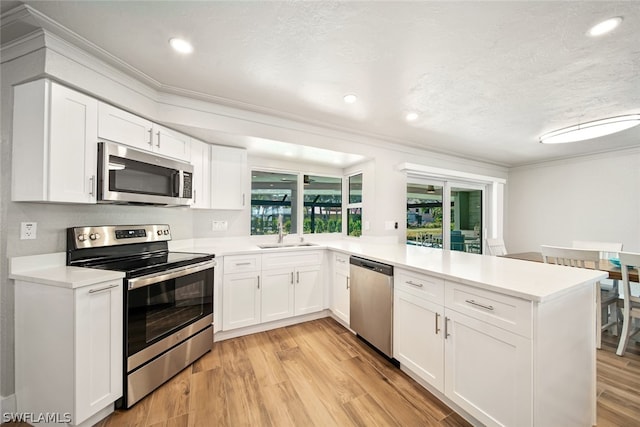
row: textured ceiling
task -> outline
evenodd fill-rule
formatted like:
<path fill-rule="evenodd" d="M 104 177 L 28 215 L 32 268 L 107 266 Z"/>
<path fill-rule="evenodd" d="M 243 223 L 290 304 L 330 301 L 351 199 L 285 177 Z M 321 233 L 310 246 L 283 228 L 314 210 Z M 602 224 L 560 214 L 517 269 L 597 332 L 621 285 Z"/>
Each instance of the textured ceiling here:
<path fill-rule="evenodd" d="M 167 87 L 199 92 L 226 104 L 380 137 L 395 142 L 509 166 L 640 145 L 640 128 L 581 143 L 552 146 L 538 144 L 538 136 L 544 132 L 603 117 L 640 112 L 640 2 L 526 2 L 395 2 L 101 1 L 25 1 L 29 5 Z M 624 16 L 621 27 L 599 39 L 586 36 L 586 31 L 595 23 L 612 16 Z M 196 49 L 189 57 L 170 52 L 167 40 L 178 35 L 191 41 Z M 343 102 L 343 94 L 356 92 L 359 101 L 349 106 Z M 403 119 L 407 111 L 417 111 L 421 118 L 409 124 Z M 3 11 L 18 2 L 3 2 Z"/>

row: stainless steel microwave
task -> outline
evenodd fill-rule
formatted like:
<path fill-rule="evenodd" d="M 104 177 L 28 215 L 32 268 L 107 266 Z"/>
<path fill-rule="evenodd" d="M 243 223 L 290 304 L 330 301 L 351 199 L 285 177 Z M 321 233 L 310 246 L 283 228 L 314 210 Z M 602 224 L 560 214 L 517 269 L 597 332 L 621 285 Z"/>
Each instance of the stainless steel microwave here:
<path fill-rule="evenodd" d="M 126 146 L 108 142 L 98 142 L 98 203 L 138 204 L 182 206 L 190 204 L 192 199 L 193 166 L 188 163 L 163 157 L 150 153 L 134 149 Z"/>

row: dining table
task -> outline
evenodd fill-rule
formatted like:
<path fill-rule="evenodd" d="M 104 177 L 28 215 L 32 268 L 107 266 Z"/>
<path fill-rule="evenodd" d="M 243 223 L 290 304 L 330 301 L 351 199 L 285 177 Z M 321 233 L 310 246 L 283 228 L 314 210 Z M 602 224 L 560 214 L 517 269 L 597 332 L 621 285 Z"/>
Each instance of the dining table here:
<path fill-rule="evenodd" d="M 596 267 L 593 262 L 591 266 L 587 263 L 585 267 L 607 272 L 609 279 L 616 280 L 622 280 L 622 273 L 621 268 L 613 264 L 607 259 L 601 259 Z M 522 252 L 520 253 L 512 253 L 504 255 L 501 257 L 544 263 L 543 257 L 541 252 Z M 629 269 L 629 280 L 632 282 L 639 282 L 639 272 L 637 268 Z"/>

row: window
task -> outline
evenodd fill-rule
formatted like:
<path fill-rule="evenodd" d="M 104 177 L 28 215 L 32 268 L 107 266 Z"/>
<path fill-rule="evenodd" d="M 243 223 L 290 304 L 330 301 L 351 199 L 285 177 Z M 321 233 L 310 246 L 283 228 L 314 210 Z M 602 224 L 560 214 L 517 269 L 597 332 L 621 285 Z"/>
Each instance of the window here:
<path fill-rule="evenodd" d="M 304 175 L 303 228 L 303 233 L 338 233 L 342 231 L 342 179 L 338 178 L 308 175 Z"/>
<path fill-rule="evenodd" d="M 349 189 L 348 201 L 347 218 L 348 227 L 347 228 L 347 235 L 358 237 L 362 234 L 362 173 L 360 173 L 349 177 L 348 185 Z"/>
<path fill-rule="evenodd" d="M 442 207 L 443 201 L 443 186 L 439 185 L 415 183 L 408 183 L 407 188 L 407 244 L 410 244 L 433 247 L 442 248 L 443 211 Z"/>
<path fill-rule="evenodd" d="M 252 176 L 251 203 L 251 235 L 278 234 L 278 218 L 281 214 L 283 218 L 284 233 L 296 233 L 297 231 L 298 175 L 294 174 L 253 171 Z"/>
<path fill-rule="evenodd" d="M 447 181 L 412 180 L 407 183 L 407 244 L 449 249 L 453 250 L 477 253 L 482 253 L 483 231 L 483 214 L 484 186 L 480 184 L 470 184 L 458 183 L 454 185 Z M 442 230 L 449 230 L 446 234 Z"/>

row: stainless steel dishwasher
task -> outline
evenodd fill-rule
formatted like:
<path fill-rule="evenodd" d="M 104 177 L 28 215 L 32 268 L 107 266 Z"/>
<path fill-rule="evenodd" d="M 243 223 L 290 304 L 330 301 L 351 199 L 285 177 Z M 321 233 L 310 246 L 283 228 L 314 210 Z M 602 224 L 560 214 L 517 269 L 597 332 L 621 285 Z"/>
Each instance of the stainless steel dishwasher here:
<path fill-rule="evenodd" d="M 393 291 L 393 266 L 353 256 L 350 259 L 350 327 L 362 338 L 389 358 L 393 357 L 392 347 Z"/>

